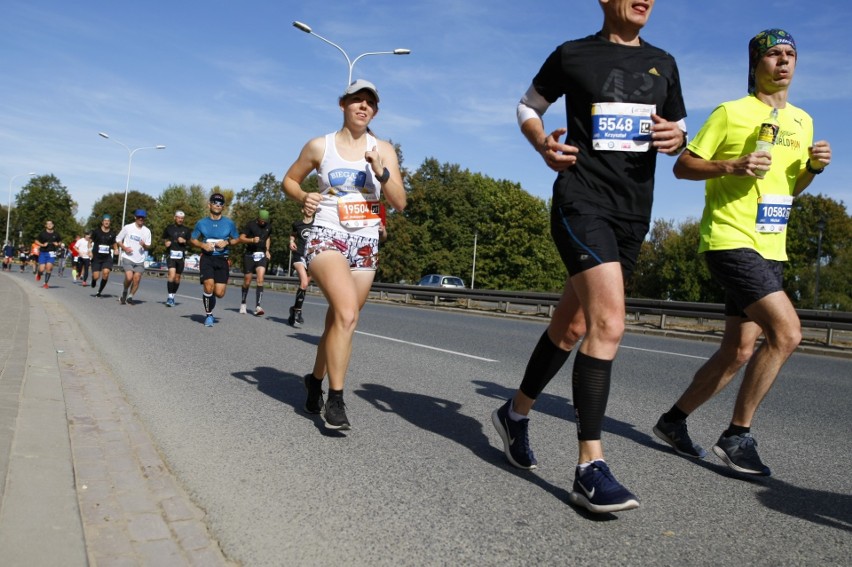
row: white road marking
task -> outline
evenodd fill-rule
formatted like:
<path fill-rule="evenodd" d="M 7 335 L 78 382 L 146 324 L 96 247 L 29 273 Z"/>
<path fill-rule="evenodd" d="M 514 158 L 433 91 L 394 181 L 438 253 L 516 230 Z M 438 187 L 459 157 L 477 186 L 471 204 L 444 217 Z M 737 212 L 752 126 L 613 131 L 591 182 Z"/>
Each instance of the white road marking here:
<path fill-rule="evenodd" d="M 400 343 L 446 353 L 487 362 L 499 362 L 496 360 L 477 356 L 450 350 L 444 349 L 422 344 L 393 338 L 364 332 L 358 330 L 354 331 L 358 334 Z"/>
<path fill-rule="evenodd" d="M 647 349 L 627 346 L 621 345 L 620 348 L 640 351 L 653 353 L 664 354 L 689 358 L 693 358 L 703 360 L 708 360 L 710 357 L 691 355 L 680 353 L 666 351 L 662 351 L 653 349 Z"/>

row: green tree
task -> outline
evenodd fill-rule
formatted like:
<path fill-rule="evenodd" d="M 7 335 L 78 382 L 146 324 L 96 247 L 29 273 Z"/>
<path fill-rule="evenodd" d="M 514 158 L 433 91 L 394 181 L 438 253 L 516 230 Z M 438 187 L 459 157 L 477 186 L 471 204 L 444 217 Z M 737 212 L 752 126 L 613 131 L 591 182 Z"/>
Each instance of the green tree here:
<path fill-rule="evenodd" d="M 165 228 L 174 222 L 174 213 L 179 210 L 185 213 L 184 225 L 191 228 L 202 218 L 208 214 L 207 202 L 209 198 L 206 191 L 202 186 L 196 184 L 191 186 L 181 185 L 171 185 L 164 190 L 156 200 L 156 204 L 153 208 L 153 214 L 150 210 L 148 225 L 152 232 L 153 248 L 151 255 L 156 258 L 160 258 L 165 252 L 164 241 L 161 237 Z"/>
<path fill-rule="evenodd" d="M 425 273 L 445 273 L 459 276 L 469 282 L 473 264 L 474 237 L 477 243 L 476 286 L 494 289 L 526 289 L 559 290 L 564 282 L 565 271 L 549 238 L 549 217 L 546 204 L 541 200 L 528 194 L 515 183 L 495 180 L 483 175 L 464 170 L 455 164 L 440 164 L 430 157 L 407 179 L 408 205 L 402 214 L 392 214 L 388 221 L 389 240 L 383 248 L 379 277 L 384 281 L 417 282 Z"/>
<path fill-rule="evenodd" d="M 629 284 L 628 295 L 647 298 L 697 302 L 721 302 L 724 298 L 723 292 L 713 281 L 702 257 L 697 253 L 700 237 L 700 223 L 692 218 L 675 225 L 675 221 L 658 219 L 654 223 L 645 242 L 643 243 L 632 280 Z"/>
<path fill-rule="evenodd" d="M 121 230 L 125 196 L 124 192 L 116 192 L 103 195 L 93 206 L 91 214 L 86 223 L 86 229 L 91 230 L 100 225 L 103 214 L 110 214 L 112 221 L 112 226 L 117 232 Z M 138 209 L 144 209 L 150 216 L 156 205 L 156 200 L 149 195 L 132 189 L 127 195 L 127 206 L 124 224 L 128 224 L 134 220 L 134 212 Z"/>
<path fill-rule="evenodd" d="M 785 289 L 799 308 L 814 308 L 814 301 L 817 260 L 817 249 L 821 247 L 820 268 L 820 285 L 819 304 L 839 306 L 843 310 L 852 310 L 852 288 L 849 284 L 852 279 L 852 266 L 849 259 L 852 254 L 852 216 L 847 214 L 845 205 L 826 196 L 805 193 L 796 198 L 792 208 L 787 231 L 787 249 L 789 264 L 785 271 Z M 821 246 L 819 242 L 819 221 L 824 221 Z"/>
<path fill-rule="evenodd" d="M 302 216 L 300 203 L 291 200 L 287 200 L 281 188 L 281 184 L 271 172 L 262 175 L 252 188 L 243 190 L 238 193 L 232 208 L 232 218 L 242 233 L 247 223 L 257 218 L 258 212 L 263 209 L 270 212 L 271 261 L 269 266 L 271 272 L 274 267 L 281 266 L 287 268 L 290 259 L 289 238 L 293 222 Z M 303 182 L 302 187 L 306 190 L 316 190 L 316 175 L 311 175 Z M 235 251 L 235 257 L 242 258 L 244 244 Z"/>
<path fill-rule="evenodd" d="M 53 220 L 56 231 L 66 242 L 70 242 L 74 235 L 80 232 L 81 228 L 75 217 L 77 205 L 59 179 L 52 174 L 32 177 L 27 185 L 17 195 L 15 208 L 13 212 L 11 226 L 20 228 L 23 240 L 30 244 L 44 228 L 46 220 Z"/>

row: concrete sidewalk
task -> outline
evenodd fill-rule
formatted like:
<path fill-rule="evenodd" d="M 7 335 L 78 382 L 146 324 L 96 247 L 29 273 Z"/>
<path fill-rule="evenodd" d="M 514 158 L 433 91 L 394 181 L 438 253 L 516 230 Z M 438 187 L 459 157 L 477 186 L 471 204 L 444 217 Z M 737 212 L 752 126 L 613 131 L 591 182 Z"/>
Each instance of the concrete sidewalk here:
<path fill-rule="evenodd" d="M 3 565 L 16 566 L 192 565 L 217 566 L 231 565 L 207 530 L 203 511 L 196 507 L 170 472 L 149 435 L 117 385 L 111 370 L 68 312 L 47 290 L 35 285 L 31 275 L 4 272 L 0 274 L 0 498 L 0 557 Z"/>

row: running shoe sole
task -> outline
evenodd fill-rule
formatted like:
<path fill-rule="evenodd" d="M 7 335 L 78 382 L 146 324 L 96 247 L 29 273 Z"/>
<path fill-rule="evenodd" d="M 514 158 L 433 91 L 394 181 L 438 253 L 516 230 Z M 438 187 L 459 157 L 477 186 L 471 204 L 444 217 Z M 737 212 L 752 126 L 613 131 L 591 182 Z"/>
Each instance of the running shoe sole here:
<path fill-rule="evenodd" d="M 596 505 L 590 502 L 586 496 L 580 493 L 572 491 L 569 495 L 569 499 L 570 503 L 576 506 L 584 508 L 594 513 L 610 513 L 635 509 L 639 507 L 639 502 L 633 498 L 621 503 L 606 505 Z"/>
<path fill-rule="evenodd" d="M 759 476 L 772 476 L 766 472 L 742 467 L 734 463 L 723 449 L 718 445 L 714 445 L 712 449 L 715 454 L 730 468 L 735 471 L 744 474 Z"/>

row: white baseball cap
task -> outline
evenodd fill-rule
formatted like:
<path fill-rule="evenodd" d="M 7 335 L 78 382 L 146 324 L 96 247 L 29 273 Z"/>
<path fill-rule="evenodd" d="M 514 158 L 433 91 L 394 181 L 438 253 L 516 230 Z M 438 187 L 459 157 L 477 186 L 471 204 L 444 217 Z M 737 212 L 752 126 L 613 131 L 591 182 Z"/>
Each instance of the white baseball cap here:
<path fill-rule="evenodd" d="M 344 92 L 342 96 L 343 97 L 354 94 L 362 90 L 369 90 L 375 97 L 377 102 L 379 102 L 379 94 L 374 84 L 364 79 L 358 79 L 350 84 Z"/>

